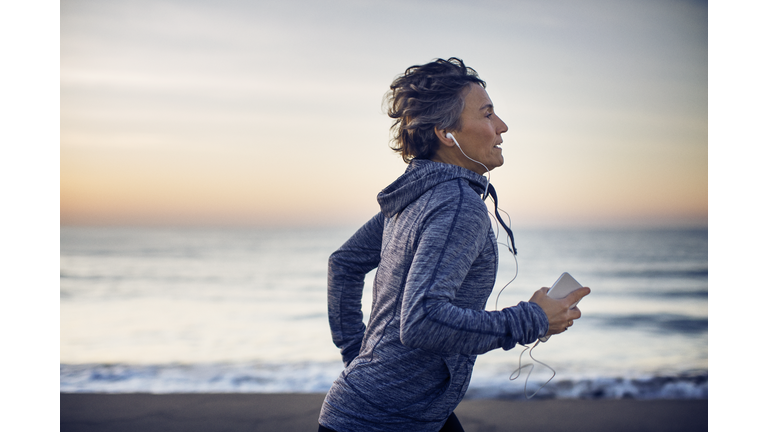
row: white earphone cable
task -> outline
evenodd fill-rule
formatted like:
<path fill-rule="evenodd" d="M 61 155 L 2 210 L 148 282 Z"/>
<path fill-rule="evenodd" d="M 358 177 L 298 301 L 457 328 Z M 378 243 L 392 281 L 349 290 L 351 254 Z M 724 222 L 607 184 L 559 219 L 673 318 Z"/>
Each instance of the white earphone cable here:
<path fill-rule="evenodd" d="M 488 176 L 488 180 L 485 187 L 485 191 L 483 195 L 483 199 L 485 199 L 488 193 L 488 186 L 490 183 L 490 171 L 487 166 L 480 162 L 466 155 L 466 154 L 460 146 L 458 142 L 452 133 L 447 133 L 445 137 L 451 138 L 463 155 L 469 160 L 479 164 L 485 169 Z"/>
<path fill-rule="evenodd" d="M 538 339 L 532 348 L 525 345 L 525 349 L 520 355 L 518 368 L 510 375 L 509 380 L 514 380 L 518 378 L 523 368 L 530 368 L 526 377 L 524 388 L 524 393 L 527 399 L 531 399 L 555 377 L 556 373 L 554 369 L 548 365 L 535 359 L 532 355 L 533 349 L 541 342 Z M 529 353 L 529 357 L 535 362 L 543 366 L 552 371 L 552 376 L 533 393 L 529 396 L 527 393 L 527 385 L 531 374 L 535 366 L 533 363 L 522 365 L 522 358 L 526 351 Z M 470 157 L 465 153 L 452 133 L 447 133 L 446 137 L 451 138 L 463 155 L 469 160 L 479 164 L 485 168 L 488 178 L 483 196 L 483 200 L 488 196 L 488 188 L 490 184 L 490 170 L 482 163 Z M 495 310 L 498 310 L 498 302 L 501 294 L 516 278 L 518 274 L 518 262 L 515 252 L 512 253 L 515 263 L 515 272 L 514 276 L 499 292 L 496 297 Z M 505 244 L 511 251 L 509 235 Z M 511 218 L 507 212 L 501 209 L 504 213 L 511 224 Z M 499 231 L 498 223 L 502 221 L 496 221 L 496 231 Z M 498 238 L 498 233 L 495 237 Z"/>
<path fill-rule="evenodd" d="M 525 348 L 519 358 L 519 365 L 517 369 L 513 371 L 509 378 L 510 381 L 517 379 L 520 375 L 523 368 L 530 368 L 526 377 L 524 388 L 524 393 L 527 399 L 531 399 L 555 377 L 556 371 L 548 365 L 536 359 L 532 356 L 532 350 L 541 342 L 537 340 L 533 347 L 529 347 L 524 344 Z M 529 378 L 535 367 L 533 363 L 522 365 L 522 358 L 526 351 L 529 353 L 529 356 L 534 362 L 544 366 L 552 372 L 552 376 L 533 393 L 529 396 L 527 393 L 527 386 Z"/>

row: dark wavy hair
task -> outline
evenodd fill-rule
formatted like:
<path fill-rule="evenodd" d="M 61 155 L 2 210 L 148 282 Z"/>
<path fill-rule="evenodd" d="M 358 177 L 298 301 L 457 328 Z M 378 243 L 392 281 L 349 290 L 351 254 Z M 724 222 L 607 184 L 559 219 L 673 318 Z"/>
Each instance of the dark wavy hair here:
<path fill-rule="evenodd" d="M 435 126 L 439 129 L 461 130 L 461 116 L 464 106 L 464 90 L 474 82 L 485 88 L 486 84 L 473 68 L 467 67 L 461 59 L 452 57 L 447 60 L 437 59 L 427 64 L 411 66 L 404 73 L 393 81 L 386 96 L 389 116 L 394 119 L 391 129 L 392 137 L 391 148 L 400 154 L 406 163 L 414 159 L 428 159 L 435 155 L 439 142 L 434 132 Z"/>

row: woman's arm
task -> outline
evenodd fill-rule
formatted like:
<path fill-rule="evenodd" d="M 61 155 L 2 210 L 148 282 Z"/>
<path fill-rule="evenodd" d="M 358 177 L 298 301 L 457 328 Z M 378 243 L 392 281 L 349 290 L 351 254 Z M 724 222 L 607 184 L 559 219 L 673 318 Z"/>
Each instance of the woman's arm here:
<path fill-rule="evenodd" d="M 458 290 L 486 289 L 495 282 L 495 269 L 485 272 L 483 276 L 469 274 L 472 265 L 488 242 L 493 240 L 488 233 L 490 223 L 484 206 L 471 201 L 469 192 L 465 191 L 459 196 L 442 202 L 424 221 L 406 283 L 402 313 L 401 340 L 406 346 L 444 353 L 481 354 L 496 348 L 510 349 L 518 343 L 529 343 L 546 334 L 548 326 L 547 316 L 538 304 L 522 302 L 516 306 L 497 311 L 476 310 L 457 306 L 455 302 Z"/>
<path fill-rule="evenodd" d="M 362 297 L 365 275 L 378 266 L 380 258 L 384 216 L 380 212 L 370 220 L 362 227 L 339 249 L 330 256 L 328 268 L 328 315 L 334 344 L 340 348 L 345 367 L 359 354 L 365 330 L 362 309 Z"/>

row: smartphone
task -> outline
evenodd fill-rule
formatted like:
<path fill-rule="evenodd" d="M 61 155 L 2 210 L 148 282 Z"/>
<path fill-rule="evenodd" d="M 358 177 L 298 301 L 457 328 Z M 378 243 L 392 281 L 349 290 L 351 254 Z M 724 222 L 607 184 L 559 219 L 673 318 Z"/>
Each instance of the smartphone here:
<path fill-rule="evenodd" d="M 547 292 L 548 296 L 556 299 L 560 299 L 565 297 L 573 291 L 582 287 L 568 272 L 564 272 L 557 280 Z M 551 336 L 545 336 L 538 339 L 542 342 L 546 342 Z M 580 300 L 570 307 L 572 310 L 579 302 Z"/>
<path fill-rule="evenodd" d="M 573 291 L 582 287 L 568 272 L 564 272 L 547 292 L 548 296 L 556 299 L 560 299 L 565 297 Z M 578 301 L 571 306 L 572 310 L 578 303 Z"/>

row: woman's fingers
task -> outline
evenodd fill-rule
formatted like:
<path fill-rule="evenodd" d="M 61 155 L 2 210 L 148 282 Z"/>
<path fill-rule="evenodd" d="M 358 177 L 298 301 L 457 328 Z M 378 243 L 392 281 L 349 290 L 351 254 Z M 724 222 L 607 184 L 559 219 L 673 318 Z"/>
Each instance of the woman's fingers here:
<path fill-rule="evenodd" d="M 574 320 L 581 318 L 581 311 L 574 305 L 584 297 L 589 294 L 591 290 L 587 287 L 580 288 L 571 293 L 563 299 L 554 299 L 546 295 L 549 288 L 544 287 L 536 291 L 532 297 L 531 302 L 537 303 L 544 311 L 547 315 L 549 322 L 549 327 L 548 334 L 556 334 L 561 333 L 574 324 Z"/>
<path fill-rule="evenodd" d="M 572 321 L 580 318 L 582 314 L 581 313 L 580 309 L 577 307 L 575 307 L 568 310 L 568 319 Z"/>
<path fill-rule="evenodd" d="M 569 294 L 565 298 L 569 305 L 574 305 L 580 301 L 580 300 L 591 292 L 591 289 L 588 287 L 583 287 L 575 290 Z"/>

